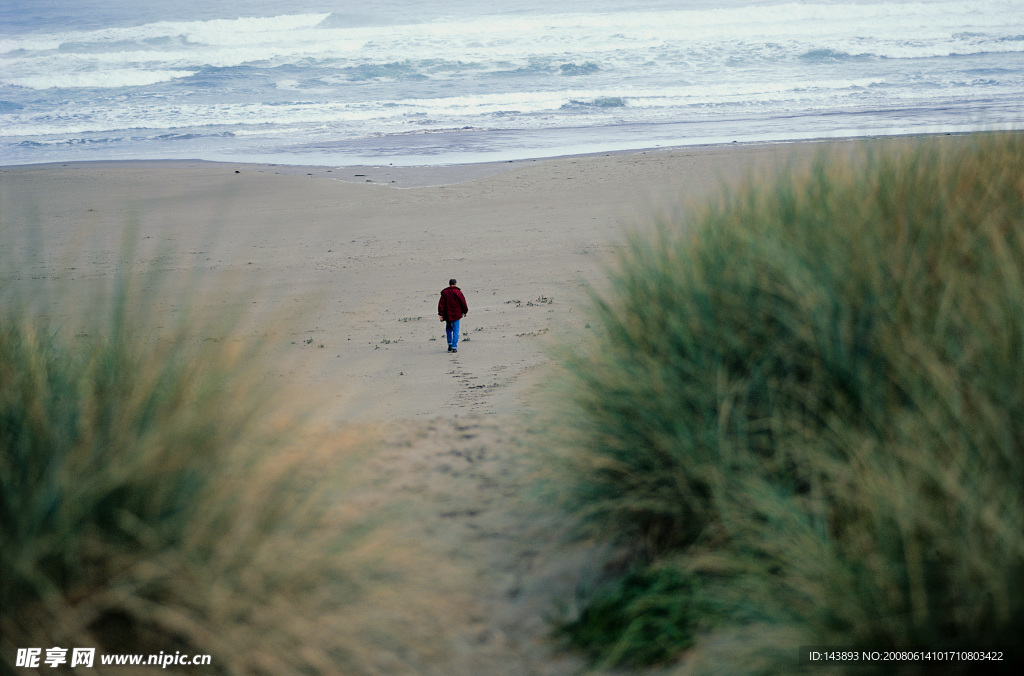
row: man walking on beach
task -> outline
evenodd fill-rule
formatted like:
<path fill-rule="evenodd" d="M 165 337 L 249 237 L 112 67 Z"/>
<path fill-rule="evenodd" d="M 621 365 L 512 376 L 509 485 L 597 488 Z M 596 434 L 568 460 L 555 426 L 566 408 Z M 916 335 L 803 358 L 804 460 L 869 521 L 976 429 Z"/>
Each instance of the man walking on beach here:
<path fill-rule="evenodd" d="M 446 323 L 446 333 L 449 352 L 457 352 L 457 345 L 459 337 L 459 328 L 461 318 L 468 313 L 468 306 L 464 295 L 456 284 L 456 279 L 451 278 L 448 286 L 441 291 L 438 307 L 439 318 Z"/>

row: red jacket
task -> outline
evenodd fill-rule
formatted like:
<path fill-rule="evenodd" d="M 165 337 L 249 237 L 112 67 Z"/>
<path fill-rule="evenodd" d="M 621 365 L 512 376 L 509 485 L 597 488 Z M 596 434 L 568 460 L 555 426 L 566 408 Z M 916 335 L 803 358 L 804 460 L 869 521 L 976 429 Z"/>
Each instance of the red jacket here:
<path fill-rule="evenodd" d="M 465 298 L 458 286 L 450 286 L 442 289 L 438 305 L 438 314 L 446 321 L 455 321 L 461 319 L 463 315 L 468 313 L 468 306 Z"/>

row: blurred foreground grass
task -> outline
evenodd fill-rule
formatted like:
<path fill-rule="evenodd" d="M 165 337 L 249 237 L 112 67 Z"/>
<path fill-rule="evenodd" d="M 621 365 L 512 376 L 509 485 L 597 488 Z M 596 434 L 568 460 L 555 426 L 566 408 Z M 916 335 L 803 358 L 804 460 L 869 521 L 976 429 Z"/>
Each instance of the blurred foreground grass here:
<path fill-rule="evenodd" d="M 130 245 L 113 277 L 82 282 L 107 287 L 88 304 L 71 304 L 29 259 L 12 255 L 13 245 L 0 258 L 0 387 L 0 672 L 13 673 L 17 648 L 96 647 L 103 653 L 212 655 L 212 666 L 197 667 L 195 672 L 275 674 L 320 673 L 373 674 L 416 673 L 417 659 L 443 651 L 443 631 L 416 607 L 429 594 L 409 594 L 418 577 L 408 546 L 382 525 L 383 516 L 348 500 L 357 492 L 356 470 L 367 446 L 367 436 L 356 431 L 312 432 L 301 424 L 314 405 L 269 376 L 285 357 L 273 343 L 274 327 L 245 328 L 245 301 L 226 282 L 189 276 L 184 282 L 155 264 L 134 272 Z M 199 301 L 223 295 L 237 298 L 206 310 Z M 4 240 L 11 245 L 20 234 L 5 220 Z"/>
<path fill-rule="evenodd" d="M 684 673 L 792 673 L 801 645 L 1018 651 L 997 667 L 1013 671 L 1024 663 L 1018 644 L 1024 624 L 1024 135 L 996 134 L 879 144 L 855 155 L 823 152 L 812 165 L 746 183 L 706 206 L 661 223 L 656 236 L 632 236 L 617 259 L 610 292 L 595 300 L 594 339 L 568 355 L 567 414 L 575 425 L 561 458 L 566 502 L 592 534 L 619 540 L 628 553 L 618 575 L 582 598 L 580 611 L 560 625 L 563 638 L 603 667 L 674 663 Z"/>

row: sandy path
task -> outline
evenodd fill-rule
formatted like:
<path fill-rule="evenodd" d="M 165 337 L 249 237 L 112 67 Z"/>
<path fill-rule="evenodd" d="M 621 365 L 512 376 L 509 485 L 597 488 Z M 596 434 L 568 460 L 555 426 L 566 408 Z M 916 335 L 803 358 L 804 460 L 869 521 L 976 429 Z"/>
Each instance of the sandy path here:
<path fill-rule="evenodd" d="M 551 639 L 549 619 L 557 613 L 559 602 L 571 602 L 578 583 L 594 574 L 598 548 L 581 543 L 571 544 L 551 510 L 536 498 L 530 476 L 530 445 L 536 442 L 537 434 L 522 417 L 474 415 L 405 423 L 390 430 L 369 469 L 381 479 L 377 488 L 391 494 L 404 511 L 403 523 L 426 549 L 426 565 L 436 558 L 458 573 L 459 579 L 438 580 L 439 586 L 450 586 L 463 600 L 440 621 L 446 627 L 448 648 L 441 663 L 417 664 L 417 672 L 472 676 L 482 674 L 532 674 L 550 676 L 579 673 L 584 665 L 578 658 L 561 651 Z"/>

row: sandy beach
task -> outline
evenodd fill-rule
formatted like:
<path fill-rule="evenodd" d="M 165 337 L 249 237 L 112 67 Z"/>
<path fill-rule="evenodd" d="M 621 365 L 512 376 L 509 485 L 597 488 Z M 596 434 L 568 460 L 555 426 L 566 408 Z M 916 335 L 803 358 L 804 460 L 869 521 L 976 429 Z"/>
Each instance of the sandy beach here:
<path fill-rule="evenodd" d="M 629 227 L 641 227 L 683 200 L 697 198 L 749 171 L 764 171 L 817 148 L 817 143 L 705 147 L 447 167 L 308 167 L 222 164 L 196 161 L 77 163 L 3 168 L 0 178 L 11 224 L 39 223 L 46 246 L 37 276 L 68 285 L 65 294 L 80 294 L 112 271 L 126 226 L 139 224 L 138 266 L 160 253 L 162 266 L 183 272 L 197 270 L 225 275 L 231 287 L 249 290 L 257 303 L 270 312 L 298 303 L 313 304 L 303 323 L 290 326 L 281 338 L 315 354 L 288 379 L 334 398 L 332 420 L 387 420 L 514 412 L 529 404 L 528 385 L 545 359 L 543 345 L 583 326 L 586 286 L 602 279 L 605 256 Z M 436 309 L 437 296 L 450 277 L 457 277 L 472 310 L 462 324 L 463 350 L 448 356 Z M 201 297 L 200 302 L 216 303 L 224 299 Z"/>
<path fill-rule="evenodd" d="M 551 366 L 550 346 L 587 329 L 587 289 L 603 285 L 608 257 L 628 229 L 646 227 L 682 202 L 712 196 L 720 185 L 813 156 L 819 142 L 682 148 L 450 167 L 306 167 L 212 163 L 198 161 L 77 163 L 1 168 L 0 183 L 7 251 L 30 261 L 17 285 L 57 284 L 70 306 L 84 305 L 115 270 L 125 228 L 138 225 L 136 266 L 155 265 L 183 276 L 199 270 L 251 296 L 255 331 L 263 317 L 293 316 L 301 319 L 274 325 L 269 339 L 291 357 L 274 376 L 312 401 L 325 401 L 316 424 L 337 430 L 352 424 L 376 426 L 382 443 L 367 466 L 377 505 L 396 495 L 407 503 L 412 525 L 436 556 L 448 559 L 467 574 L 449 582 L 459 609 L 445 621 L 453 635 L 442 663 L 414 660 L 396 673 L 575 674 L 583 665 L 576 657 L 557 654 L 547 641 L 547 617 L 594 568 L 593 545 L 563 543 L 557 518 L 521 495 L 528 478 L 520 456 L 531 443 L 530 419 L 544 403 L 539 390 Z M 448 354 L 436 307 L 439 291 L 456 277 L 470 306 L 458 355 Z M 229 300 L 199 288 L 191 302 L 215 308 Z M 177 301 L 164 301 L 171 316 Z"/>

